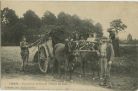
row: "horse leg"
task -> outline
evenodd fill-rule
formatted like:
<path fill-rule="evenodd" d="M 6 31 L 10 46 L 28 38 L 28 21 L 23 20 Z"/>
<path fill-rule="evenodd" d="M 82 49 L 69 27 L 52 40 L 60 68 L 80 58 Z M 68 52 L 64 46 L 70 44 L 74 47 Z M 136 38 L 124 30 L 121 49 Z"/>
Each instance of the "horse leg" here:
<path fill-rule="evenodd" d="M 69 68 L 69 80 L 73 79 L 72 78 L 73 67 L 71 65 Z"/>
<path fill-rule="evenodd" d="M 70 79 L 71 74 L 70 71 L 70 64 L 66 58 L 65 62 L 64 66 L 65 65 L 64 69 L 65 68 L 64 72 L 65 74 L 64 75 L 66 80 L 68 78 L 67 75 L 68 74 L 69 74 L 69 81 Z"/>
<path fill-rule="evenodd" d="M 28 62 L 29 58 L 29 54 L 26 55 L 25 67 L 29 67 L 28 66 L 29 60 Z"/>
<path fill-rule="evenodd" d="M 53 77 L 54 75 L 54 71 L 55 67 L 54 69 L 55 65 L 55 58 L 50 59 L 52 60 L 51 67 L 51 73 Z M 49 61 L 50 61 L 50 60 L 49 59 Z"/>
<path fill-rule="evenodd" d="M 93 80 L 97 79 L 99 75 L 99 71 L 97 70 L 100 70 L 96 68 L 98 68 L 98 63 L 96 62 L 94 62 L 93 67 L 94 65 L 93 72 Z"/>
<path fill-rule="evenodd" d="M 22 71 L 25 71 L 25 60 L 23 58 L 22 67 Z"/>
<path fill-rule="evenodd" d="M 27 56 L 27 66 L 29 62 L 29 53 Z"/>
<path fill-rule="evenodd" d="M 58 69 L 58 75 L 60 79 L 61 76 L 61 66 L 63 66 L 59 64 Z"/>
<path fill-rule="evenodd" d="M 95 80 L 95 71 L 93 69 L 93 78 L 91 79 Z"/>
<path fill-rule="evenodd" d="M 98 66 L 98 72 L 97 70 L 98 78 L 100 78 L 100 59 L 98 62 L 97 68 Z"/>
<path fill-rule="evenodd" d="M 72 78 L 72 70 L 70 70 L 70 81 Z"/>
<path fill-rule="evenodd" d="M 52 72 L 53 70 L 52 76 L 53 74 L 54 78 L 57 78 L 55 77 L 59 75 L 58 69 L 59 71 L 59 64 L 57 60 L 56 61 L 56 57 L 54 60 L 52 70 L 53 68 Z M 54 75 L 54 73 L 55 73 L 55 74 Z"/>
<path fill-rule="evenodd" d="M 82 64 L 82 68 L 83 76 L 85 76 L 85 63 L 83 59 Z"/>
<path fill-rule="evenodd" d="M 59 66 L 58 71 L 58 78 L 61 78 L 61 68 Z"/>

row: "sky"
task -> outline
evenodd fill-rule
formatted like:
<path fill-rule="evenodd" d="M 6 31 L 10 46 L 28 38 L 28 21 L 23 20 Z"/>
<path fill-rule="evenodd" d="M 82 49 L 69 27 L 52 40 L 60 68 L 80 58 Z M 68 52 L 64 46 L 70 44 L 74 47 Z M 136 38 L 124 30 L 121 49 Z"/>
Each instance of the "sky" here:
<path fill-rule="evenodd" d="M 1 9 L 5 8 L 6 7 L 13 9 L 19 17 L 22 17 L 25 12 L 30 9 L 34 11 L 39 17 L 42 17 L 43 15 L 47 10 L 50 11 L 56 15 L 63 11 L 64 12 L 72 15 L 76 14 L 77 15 L 82 19 L 89 19 L 93 20 L 94 24 L 98 22 L 102 24 L 103 30 L 105 36 L 109 36 L 108 35 L 107 29 L 111 26 L 109 26 L 111 21 L 115 19 L 120 19 L 124 22 L 123 23 L 127 25 L 127 29 L 124 30 L 126 31 L 119 32 L 119 38 L 122 39 L 126 39 L 127 35 L 130 33 L 133 37 L 133 39 L 138 39 L 138 2 L 93 2 L 75 1 L 65 2 L 53 1 L 20 1 L 22 0 L 18 1 L 17 0 L 15 1 L 2 1 Z"/>

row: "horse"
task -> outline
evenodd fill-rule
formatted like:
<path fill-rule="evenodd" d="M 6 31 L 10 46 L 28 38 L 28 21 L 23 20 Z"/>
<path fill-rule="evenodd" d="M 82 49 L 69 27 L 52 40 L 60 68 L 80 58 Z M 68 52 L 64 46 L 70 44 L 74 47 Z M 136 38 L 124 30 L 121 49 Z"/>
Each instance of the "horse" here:
<path fill-rule="evenodd" d="M 93 75 L 93 79 L 96 79 L 94 78 L 96 70 L 98 74 L 99 77 L 100 66 L 99 65 L 99 59 L 100 61 L 99 57 L 99 53 L 100 53 L 99 49 L 99 45 L 100 44 L 96 43 L 95 44 L 93 47 L 93 49 L 89 49 L 92 47 L 86 45 L 82 45 L 84 46 L 79 48 L 82 48 L 80 50 L 92 50 L 90 51 L 80 51 L 79 54 L 78 58 L 77 59 L 79 60 L 79 64 L 80 64 L 82 70 L 81 71 L 83 76 L 85 76 L 86 71 L 86 67 L 90 67 L 88 68 L 92 71 Z"/>
<path fill-rule="evenodd" d="M 67 79 L 67 73 L 69 75 L 69 79 L 71 79 L 72 72 L 73 66 L 73 62 L 74 64 L 73 59 L 74 59 L 73 50 L 72 42 L 70 41 L 68 41 L 64 43 L 59 43 L 55 44 L 53 51 L 54 55 L 54 58 L 56 63 L 54 67 L 56 67 L 58 64 L 57 71 L 60 78 L 62 76 L 62 72 Z"/>

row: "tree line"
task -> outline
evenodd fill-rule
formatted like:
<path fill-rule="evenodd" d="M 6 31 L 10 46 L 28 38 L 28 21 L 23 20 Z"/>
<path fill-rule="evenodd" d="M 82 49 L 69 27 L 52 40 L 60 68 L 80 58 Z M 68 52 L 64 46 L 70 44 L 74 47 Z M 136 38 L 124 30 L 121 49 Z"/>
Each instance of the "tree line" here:
<path fill-rule="evenodd" d="M 54 32 L 58 39 L 62 39 L 66 37 L 66 35 L 68 35 L 74 32 L 77 32 L 81 34 L 79 35 L 86 37 L 89 33 L 93 32 L 97 33 L 97 37 L 101 37 L 103 33 L 102 25 L 100 23 L 94 24 L 93 25 L 93 21 L 89 19 L 81 19 L 79 16 L 75 15 L 71 15 L 64 12 L 60 12 L 57 16 L 51 12 L 50 11 L 46 11 L 41 18 L 35 12 L 31 10 L 27 10 L 23 15 L 23 17 L 18 17 L 13 9 L 7 8 L 3 8 L 5 9 L 1 10 L 1 25 L 2 29 L 1 31 L 2 41 L 2 45 L 19 45 L 19 43 L 23 35 L 27 36 L 28 42 L 32 42 L 38 39 L 38 35 L 41 35 L 51 31 L 54 30 Z"/>

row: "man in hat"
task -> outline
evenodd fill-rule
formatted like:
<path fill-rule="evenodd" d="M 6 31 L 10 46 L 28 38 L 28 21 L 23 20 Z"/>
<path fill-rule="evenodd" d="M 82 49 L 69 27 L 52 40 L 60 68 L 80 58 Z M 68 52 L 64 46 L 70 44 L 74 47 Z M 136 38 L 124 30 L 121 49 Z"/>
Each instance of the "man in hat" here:
<path fill-rule="evenodd" d="M 112 85 L 110 81 L 110 73 L 111 65 L 113 60 L 114 54 L 113 46 L 112 45 L 111 40 L 109 40 L 105 37 L 102 38 L 102 43 L 100 49 L 101 56 L 100 65 L 101 70 L 100 77 L 100 85 L 103 86 L 111 87 Z"/>

